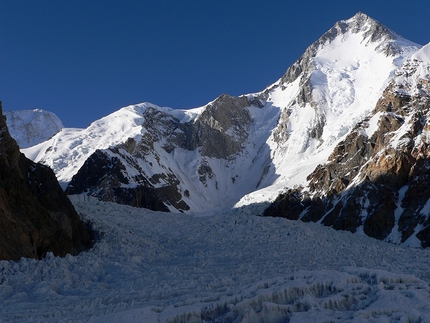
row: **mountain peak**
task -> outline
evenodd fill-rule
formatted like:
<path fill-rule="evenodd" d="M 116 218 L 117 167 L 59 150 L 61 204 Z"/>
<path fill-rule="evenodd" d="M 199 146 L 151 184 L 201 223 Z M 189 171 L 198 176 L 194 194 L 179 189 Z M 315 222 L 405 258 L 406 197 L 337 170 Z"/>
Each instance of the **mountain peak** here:
<path fill-rule="evenodd" d="M 394 40 L 401 37 L 383 25 L 362 12 L 359 12 L 349 19 L 345 21 L 340 21 L 339 24 L 345 24 L 352 33 L 356 33 L 363 32 L 363 39 L 367 39 L 371 42 L 375 42 L 381 40 Z"/>
<path fill-rule="evenodd" d="M 359 12 L 347 20 L 341 20 L 335 23 L 333 27 L 326 32 L 317 40 L 308 47 L 303 55 L 293 64 L 289 68 L 281 79 L 281 84 L 294 82 L 303 72 L 312 70 L 312 59 L 318 55 L 318 53 L 329 45 L 334 43 L 336 39 L 340 39 L 342 42 L 347 40 L 352 35 L 361 34 L 362 39 L 359 46 L 364 46 L 375 45 L 374 50 L 379 53 L 383 53 L 386 57 L 399 55 L 405 51 L 410 51 L 410 47 L 414 52 L 421 46 L 403 38 L 380 23 L 362 12 Z"/>
<path fill-rule="evenodd" d="M 54 113 L 39 109 L 32 110 L 28 110 L 8 111 L 4 113 L 6 117 L 7 121 L 6 121 L 11 135 L 17 142 L 20 148 L 27 148 L 49 139 L 64 128 L 62 121 Z"/>
<path fill-rule="evenodd" d="M 358 11 L 354 16 L 349 19 L 350 20 L 356 20 L 356 21 L 360 20 L 364 20 L 371 19 L 368 15 L 360 11 Z"/>
<path fill-rule="evenodd" d="M 366 14 L 360 11 L 350 18 L 346 20 L 342 20 L 337 23 L 343 22 L 349 25 L 355 25 L 361 29 L 364 25 L 369 24 L 371 25 L 378 24 L 380 25 L 380 23 L 372 18 Z"/>

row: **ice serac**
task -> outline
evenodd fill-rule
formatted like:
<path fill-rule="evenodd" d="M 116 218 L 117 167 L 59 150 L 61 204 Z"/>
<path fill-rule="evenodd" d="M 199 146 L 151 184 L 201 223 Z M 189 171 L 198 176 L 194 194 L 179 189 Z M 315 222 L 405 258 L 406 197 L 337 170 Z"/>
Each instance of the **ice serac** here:
<path fill-rule="evenodd" d="M 20 148 L 27 148 L 48 140 L 63 129 L 64 126 L 59 118 L 54 113 L 38 109 L 32 110 L 6 111 L 5 114 L 8 128 L 11 135 L 17 142 Z"/>
<path fill-rule="evenodd" d="M 326 162 L 317 166 L 313 172 L 307 177 L 308 185 L 285 192 L 266 210 L 265 215 L 281 215 L 291 218 L 318 222 L 335 228 L 354 232 L 359 231 L 378 239 L 414 246 L 429 247 L 430 243 L 430 121 L 430 72 L 429 45 L 426 45 L 405 62 L 383 93 L 372 112 L 357 125 L 335 148 Z"/>
<path fill-rule="evenodd" d="M 68 253 L 74 255 L 89 246 L 91 237 L 89 232 L 81 221 L 73 206 L 59 185 L 53 171 L 46 166 L 32 162 L 20 153 L 17 143 L 10 135 L 0 106 L 0 226 L 2 231 L 0 235 L 0 259 L 17 260 L 23 257 L 40 259 L 50 252 L 63 257 Z"/>

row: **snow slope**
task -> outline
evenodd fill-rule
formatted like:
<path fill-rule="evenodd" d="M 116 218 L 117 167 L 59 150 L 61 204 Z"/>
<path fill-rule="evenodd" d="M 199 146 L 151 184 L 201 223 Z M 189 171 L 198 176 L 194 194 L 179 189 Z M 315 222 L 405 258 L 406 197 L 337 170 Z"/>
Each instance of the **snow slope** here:
<path fill-rule="evenodd" d="M 54 113 L 38 109 L 32 110 L 8 111 L 4 113 L 7 119 L 7 124 L 10 134 L 17 142 L 20 148 L 27 148 L 45 141 L 49 139 L 63 129 L 64 127 L 61 121 Z"/>
<path fill-rule="evenodd" d="M 415 59 L 423 62 L 427 64 L 430 64 L 430 43 L 421 48 L 419 51 L 412 55 L 411 59 Z"/>
<path fill-rule="evenodd" d="M 0 261 L 0 316 L 3 322 L 179 322 L 277 322 L 281 321 L 300 322 L 430 322 L 430 251 L 401 247 L 346 232 L 340 232 L 316 224 L 254 216 L 260 211 L 256 205 L 211 216 L 161 213 L 103 202 L 84 196 L 74 196 L 73 201 L 77 210 L 93 223 L 99 234 L 99 240 L 92 249 L 77 256 L 60 258 L 49 255 L 41 261 L 22 259 L 17 262 Z"/>

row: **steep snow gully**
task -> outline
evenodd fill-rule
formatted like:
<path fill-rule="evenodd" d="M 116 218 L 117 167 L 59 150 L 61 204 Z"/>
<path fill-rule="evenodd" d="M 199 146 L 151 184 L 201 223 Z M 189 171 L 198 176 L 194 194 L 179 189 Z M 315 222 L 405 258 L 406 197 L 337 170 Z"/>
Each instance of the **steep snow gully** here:
<path fill-rule="evenodd" d="M 147 103 L 126 107 L 93 123 L 86 129 L 63 129 L 48 140 L 22 150 L 28 157 L 51 167 L 64 187 L 94 153 L 115 158 L 120 187 L 130 189 L 140 185 L 148 185 L 172 213 L 154 211 L 103 201 L 85 194 L 69 196 L 82 219 L 91 222 L 98 236 L 93 248 L 76 256 L 55 257 L 50 253 L 40 261 L 23 258 L 17 262 L 0 261 L 0 322 L 339 322 L 430 322 L 430 249 L 410 248 L 369 238 L 360 231 L 354 234 L 311 223 L 261 216 L 274 199 L 287 188 L 302 190 L 308 183 L 307 177 L 320 164 L 325 164 L 338 145 L 356 130 L 359 123 L 366 120 L 362 133 L 369 137 L 378 132 L 380 111 L 369 117 L 389 84 L 397 76 L 393 88 L 422 96 L 428 80 L 429 47 L 411 43 L 362 13 L 339 22 L 306 50 L 278 81 L 263 91 L 234 98 L 224 94 L 204 107 L 187 110 L 176 110 Z M 86 192 L 115 191 L 103 173 Z M 410 79 L 411 73 L 401 74 L 411 61 L 416 65 L 420 80 Z M 209 138 L 221 138 L 231 154 L 223 155 Z M 396 214 L 403 210 L 400 202 L 407 196 L 406 187 L 400 187 Z M 173 200 L 163 199 L 166 185 L 175 195 Z M 390 137 L 402 143 L 404 133 L 393 132 Z M 184 140 L 195 134 L 192 141 Z"/>

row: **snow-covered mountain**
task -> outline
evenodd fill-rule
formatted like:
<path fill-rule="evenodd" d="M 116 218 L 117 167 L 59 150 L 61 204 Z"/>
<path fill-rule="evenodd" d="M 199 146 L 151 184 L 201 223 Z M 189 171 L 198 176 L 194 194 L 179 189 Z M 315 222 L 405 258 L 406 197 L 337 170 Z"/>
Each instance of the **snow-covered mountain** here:
<path fill-rule="evenodd" d="M 384 91 L 372 112 L 359 122 L 335 148 L 327 160 L 308 175 L 305 187 L 292 188 L 279 197 L 264 214 L 318 222 L 338 229 L 362 232 L 371 237 L 418 247 L 430 247 L 430 160 L 430 45 L 426 45 L 402 65 Z"/>
<path fill-rule="evenodd" d="M 410 74 L 425 68 L 426 49 L 403 38 L 363 13 L 359 13 L 348 20 L 340 21 L 310 46 L 279 80 L 261 92 L 235 97 L 224 94 L 203 107 L 186 110 L 176 110 L 146 103 L 126 107 L 93 123 L 87 129 L 64 129 L 49 140 L 22 151 L 29 157 L 50 166 L 70 194 L 86 193 L 107 201 L 165 211 L 207 212 L 252 204 L 266 206 L 280 194 L 284 193 L 266 214 L 315 221 L 331 218 L 323 223 L 342 229 L 362 232 L 381 239 L 404 242 L 395 231 L 399 224 L 388 224 L 375 208 L 364 207 L 359 215 L 344 221 L 346 211 L 332 212 L 331 208 L 342 209 L 340 194 L 353 194 L 347 200 L 356 200 L 352 188 L 360 184 L 371 159 L 375 161 L 372 169 L 382 174 L 392 170 L 380 167 L 379 159 L 372 159 L 372 153 L 379 154 L 387 143 L 387 133 L 397 138 L 394 134 L 405 121 L 405 116 L 384 105 L 384 96 L 395 96 L 404 87 L 417 92 L 409 110 L 415 111 L 415 102 L 426 99 L 425 82 L 430 78 L 423 72 L 414 78 L 425 81 L 411 81 Z M 359 147 L 357 133 L 375 137 L 366 152 L 349 150 L 352 158 L 344 157 L 342 147 L 349 144 Z M 404 208 L 399 201 L 406 193 L 405 181 L 393 178 L 397 185 L 393 190 L 391 209 Z M 381 229 L 367 231 L 365 221 L 371 227 L 382 221 Z M 408 230 L 415 237 L 414 225 L 408 225 Z M 366 198 L 361 198 L 359 204 L 367 205 Z M 380 118 L 388 118 L 386 122 L 379 122 Z M 427 203 L 424 197 L 419 203 Z M 369 204 L 381 204 L 379 200 Z M 290 201 L 285 205 L 280 200 Z M 327 171 L 331 167 L 337 171 Z"/>
<path fill-rule="evenodd" d="M 48 140 L 64 128 L 64 126 L 60 119 L 53 113 L 39 109 L 30 110 L 8 111 L 3 112 L 7 119 L 7 125 L 10 133 L 17 142 L 20 148 L 27 148 Z"/>

